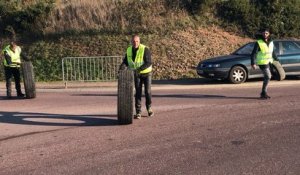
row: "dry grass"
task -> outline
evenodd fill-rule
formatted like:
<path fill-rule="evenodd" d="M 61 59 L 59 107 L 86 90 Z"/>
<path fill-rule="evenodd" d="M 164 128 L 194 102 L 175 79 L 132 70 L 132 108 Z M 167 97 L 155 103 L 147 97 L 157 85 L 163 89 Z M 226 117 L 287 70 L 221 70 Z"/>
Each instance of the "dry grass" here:
<path fill-rule="evenodd" d="M 153 53 L 154 63 L 154 77 L 158 79 L 174 79 L 190 77 L 199 77 L 196 73 L 195 68 L 200 61 L 212 57 L 229 54 L 235 50 L 242 45 L 253 40 L 249 38 L 243 38 L 227 32 L 217 27 L 213 26 L 209 28 L 190 29 L 183 31 L 179 31 L 175 32 L 167 38 L 163 38 L 160 42 L 156 41 L 150 44 Z"/>
<path fill-rule="evenodd" d="M 98 35 L 78 35 L 74 36 L 64 35 L 56 40 L 44 41 L 40 42 L 41 47 L 33 47 L 31 52 L 33 58 L 50 59 L 60 59 L 66 56 L 88 56 L 111 55 L 123 55 L 130 40 L 131 33 L 139 33 L 141 37 L 142 43 L 150 47 L 152 53 L 154 70 L 153 79 L 166 79 L 193 78 L 198 77 L 194 68 L 196 67 L 199 61 L 215 56 L 227 54 L 233 51 L 241 45 L 252 40 L 249 38 L 243 38 L 227 32 L 217 27 L 211 26 L 209 28 L 205 27 L 197 26 L 188 27 L 191 20 L 184 10 L 176 9 L 166 5 L 163 0 L 144 0 L 144 1 L 130 0 L 57 0 L 57 6 L 51 17 L 46 33 L 50 33 L 63 32 L 67 30 L 85 31 L 86 30 L 97 30 L 110 31 L 119 30 L 122 32 L 113 34 L 102 33 Z M 146 30 L 150 30 L 155 32 L 142 32 Z M 181 31 L 179 26 L 184 26 Z"/>
<path fill-rule="evenodd" d="M 160 0 L 149 0 L 145 1 L 129 0 L 57 0 L 55 10 L 48 21 L 48 26 L 45 31 L 45 33 L 51 33 L 62 32 L 70 30 L 80 31 L 93 30 L 98 30 L 114 32 L 115 31 L 121 32 L 148 31 L 155 31 L 161 29 L 165 29 L 171 26 L 175 26 L 178 22 L 186 16 L 185 12 L 181 11 L 176 12 L 168 10 L 164 1 Z"/>
<path fill-rule="evenodd" d="M 177 31 L 167 35 L 158 34 L 141 34 L 141 42 L 149 47 L 152 53 L 153 65 L 154 70 L 153 75 L 153 79 L 167 79 L 190 78 L 198 77 L 195 68 L 200 61 L 211 57 L 228 54 L 232 52 L 242 45 L 252 40 L 253 39 L 240 37 L 225 31 L 215 26 L 208 28 L 187 29 L 182 31 Z M 67 52 L 65 56 L 88 56 L 111 55 L 124 55 L 130 39 L 130 35 L 115 35 L 111 36 L 99 35 L 97 36 L 74 36 L 71 38 L 65 38 L 58 41 L 54 41 L 51 45 L 59 48 L 59 45 L 64 46 L 65 50 L 76 51 L 75 55 L 71 55 Z M 51 53 L 51 58 L 56 53 Z M 52 49 L 53 51 L 57 51 L 57 49 Z"/>
<path fill-rule="evenodd" d="M 100 29 L 108 25 L 108 21 L 111 17 L 111 11 L 116 8 L 115 4 L 109 1 L 101 0 L 70 0 L 72 1 L 64 0 L 58 0 L 56 8 L 49 20 L 49 24 L 45 32 L 62 32 L 66 30 L 79 30 L 81 31 L 91 29 Z"/>

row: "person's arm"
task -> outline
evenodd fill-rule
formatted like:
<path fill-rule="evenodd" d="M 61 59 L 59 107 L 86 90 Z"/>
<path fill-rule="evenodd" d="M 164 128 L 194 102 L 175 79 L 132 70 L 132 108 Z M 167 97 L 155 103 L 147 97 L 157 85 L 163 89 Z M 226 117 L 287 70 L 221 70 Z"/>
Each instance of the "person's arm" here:
<path fill-rule="evenodd" d="M 29 59 L 22 51 L 20 55 L 23 60 L 28 61 L 29 61 Z"/>
<path fill-rule="evenodd" d="M 256 55 L 257 57 L 258 50 L 259 46 L 258 48 L 258 43 L 256 42 L 254 46 L 253 50 L 251 54 L 251 65 L 255 65 Z"/>
<path fill-rule="evenodd" d="M 139 69 L 139 71 L 142 71 L 148 68 L 152 65 L 151 54 L 150 49 L 146 47 L 144 53 L 144 58 L 143 56 L 144 62 L 143 66 L 142 64 L 141 67 Z"/>
<path fill-rule="evenodd" d="M 6 61 L 6 62 L 9 66 L 12 62 L 11 63 L 11 58 L 9 54 L 5 51 L 4 52 L 4 57 Z"/>
<path fill-rule="evenodd" d="M 124 57 L 122 62 L 119 68 L 119 70 L 123 70 L 127 68 L 128 67 L 127 54 L 125 54 L 125 57 Z"/>
<path fill-rule="evenodd" d="M 272 55 L 272 56 L 275 61 L 279 61 L 277 54 L 276 55 L 275 50 L 274 48 Z"/>

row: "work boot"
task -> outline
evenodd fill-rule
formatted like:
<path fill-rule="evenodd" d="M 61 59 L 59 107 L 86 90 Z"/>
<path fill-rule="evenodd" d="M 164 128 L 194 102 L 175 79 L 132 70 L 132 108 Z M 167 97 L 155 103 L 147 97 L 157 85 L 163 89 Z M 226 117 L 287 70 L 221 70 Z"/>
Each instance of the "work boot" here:
<path fill-rule="evenodd" d="M 26 95 L 21 92 L 18 92 L 17 95 L 17 97 L 20 97 L 22 98 Z"/>
<path fill-rule="evenodd" d="M 260 96 L 261 99 L 270 99 L 271 98 L 266 92 L 262 92 Z"/>
<path fill-rule="evenodd" d="M 150 117 L 154 116 L 154 113 L 151 107 L 147 110 L 148 112 L 148 117 Z"/>
<path fill-rule="evenodd" d="M 134 119 L 141 119 L 142 116 L 141 113 L 137 113 L 134 117 Z"/>

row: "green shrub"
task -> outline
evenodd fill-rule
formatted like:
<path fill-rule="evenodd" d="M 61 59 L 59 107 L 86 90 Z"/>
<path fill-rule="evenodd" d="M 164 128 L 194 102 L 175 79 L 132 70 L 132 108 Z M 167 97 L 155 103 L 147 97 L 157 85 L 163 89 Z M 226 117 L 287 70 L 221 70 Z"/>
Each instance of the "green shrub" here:
<path fill-rule="evenodd" d="M 296 0 L 285 1 L 279 0 L 232 0 L 228 1 L 221 1 L 218 5 L 218 9 L 217 13 L 220 19 L 224 20 L 223 26 L 229 26 L 233 24 L 239 26 L 239 29 L 250 36 L 254 37 L 257 31 L 262 28 L 269 28 L 272 32 L 272 33 L 278 37 L 299 37 L 300 13 L 300 1 Z"/>
<path fill-rule="evenodd" d="M 6 34 L 13 35 L 16 33 L 21 33 L 28 32 L 32 35 L 41 34 L 43 33 L 43 29 L 46 24 L 46 19 L 54 7 L 55 0 L 38 0 L 34 2 L 28 3 L 30 4 L 25 4 L 25 2 L 18 0 L 8 0 L 0 2 L 0 24 L 1 22 L 0 30 Z"/>
<path fill-rule="evenodd" d="M 300 37 L 300 0 L 285 1 L 281 0 L 145 0 L 141 1 L 131 0 L 114 1 L 110 2 L 105 0 L 85 1 L 84 6 L 82 1 L 60 1 L 67 3 L 67 8 L 62 4 L 59 10 L 52 11 L 55 7 L 54 0 L 29 0 L 25 1 L 15 0 L 0 0 L 0 30 L 19 34 L 20 39 L 26 42 L 24 50 L 33 62 L 37 81 L 56 81 L 62 79 L 61 58 L 69 56 L 123 55 L 131 35 L 135 33 L 146 36 L 142 38 L 144 44 L 149 45 L 157 57 L 156 65 L 159 70 L 154 74 L 154 78 L 176 78 L 182 76 L 192 76 L 196 73 L 188 69 L 185 73 L 176 70 L 181 68 L 183 61 L 194 56 L 187 56 L 190 52 L 182 52 L 185 34 L 181 37 L 175 35 L 178 40 L 178 47 L 174 47 L 172 44 L 166 45 L 166 37 L 182 30 L 197 29 L 202 25 L 216 25 L 221 24 L 232 32 L 236 32 L 253 37 L 260 28 L 269 27 L 276 37 Z M 160 68 L 165 64 L 177 65 L 173 70 L 166 68 Z M 33 36 L 45 34 L 41 37 L 33 40 Z M 46 24 L 50 25 L 49 30 L 45 31 Z M 200 34 L 197 38 L 203 38 L 206 34 Z M 0 69 L 0 79 L 3 79 L 3 73 Z M 48 15 L 52 12 L 53 17 L 49 20 Z M 200 45 L 191 50 L 199 50 Z M 55 18 L 57 23 L 50 24 Z M 212 50 L 208 56 L 214 56 Z M 62 28 L 57 32 L 57 26 Z M 169 63 L 163 62 L 165 58 Z M 71 20 L 66 24 L 66 19 Z M 88 15 L 81 14 L 87 12 Z M 194 44 L 187 43 L 189 46 Z M 102 7 L 110 7 L 105 9 Z M 83 21 L 87 23 L 79 23 Z M 193 65 L 196 63 L 188 63 Z"/>
<path fill-rule="evenodd" d="M 64 47 L 64 45 L 60 43 L 52 42 L 47 42 L 41 41 L 31 45 L 30 48 L 26 49 L 26 54 L 32 61 L 33 62 L 36 81 L 54 81 L 61 80 L 62 78 L 62 73 L 61 60 L 63 57 L 72 56 L 76 56 L 78 55 L 77 50 L 73 50 L 67 47 Z"/>

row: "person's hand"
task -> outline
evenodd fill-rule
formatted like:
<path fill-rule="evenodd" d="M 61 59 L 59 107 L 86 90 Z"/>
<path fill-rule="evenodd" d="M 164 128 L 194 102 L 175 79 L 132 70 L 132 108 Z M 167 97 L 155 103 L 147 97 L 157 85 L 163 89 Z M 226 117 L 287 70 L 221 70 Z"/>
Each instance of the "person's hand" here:
<path fill-rule="evenodd" d="M 23 60 L 25 61 L 29 61 L 31 60 L 27 57 L 23 57 Z"/>
<path fill-rule="evenodd" d="M 254 64 L 250 66 L 253 68 L 251 69 L 255 70 L 256 69 L 256 65 Z"/>
<path fill-rule="evenodd" d="M 135 76 L 139 76 L 140 72 L 138 69 L 136 70 L 134 70 L 134 74 Z"/>
<path fill-rule="evenodd" d="M 117 78 L 118 79 L 119 78 L 119 74 L 123 71 L 129 69 L 125 64 L 121 64 L 118 71 Z"/>
<path fill-rule="evenodd" d="M 137 75 L 140 75 L 140 72 L 143 71 L 139 68 L 138 67 L 135 71 L 136 76 Z"/>
<path fill-rule="evenodd" d="M 128 67 L 124 64 L 121 64 L 119 68 L 119 71 L 126 70 L 127 68 Z"/>

